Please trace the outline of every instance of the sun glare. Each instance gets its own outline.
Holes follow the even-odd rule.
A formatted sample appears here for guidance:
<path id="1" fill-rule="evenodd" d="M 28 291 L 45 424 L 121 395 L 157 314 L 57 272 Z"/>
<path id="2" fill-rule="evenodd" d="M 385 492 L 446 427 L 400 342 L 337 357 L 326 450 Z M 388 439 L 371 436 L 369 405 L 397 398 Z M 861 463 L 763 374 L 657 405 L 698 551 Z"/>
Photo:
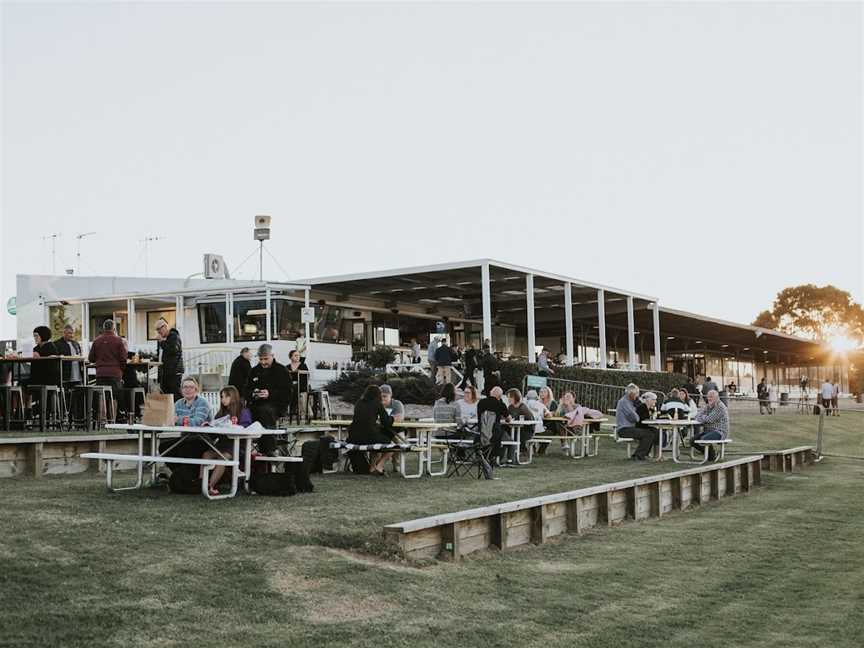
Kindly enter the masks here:
<path id="1" fill-rule="evenodd" d="M 857 341 L 843 334 L 832 337 L 829 341 L 829 344 L 834 351 L 840 353 L 855 350 L 858 346 Z"/>

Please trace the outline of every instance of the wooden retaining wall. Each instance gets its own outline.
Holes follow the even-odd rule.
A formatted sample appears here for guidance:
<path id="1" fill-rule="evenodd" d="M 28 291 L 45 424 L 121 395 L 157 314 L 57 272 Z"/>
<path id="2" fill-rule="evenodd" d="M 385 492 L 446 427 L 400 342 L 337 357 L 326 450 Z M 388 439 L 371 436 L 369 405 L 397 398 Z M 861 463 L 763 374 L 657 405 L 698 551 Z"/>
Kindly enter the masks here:
<path id="1" fill-rule="evenodd" d="M 9 437 L 0 437 L 0 478 L 22 476 L 40 477 L 49 474 L 71 474 L 100 469 L 99 462 L 79 458 L 80 454 L 88 452 L 108 452 L 133 453 L 137 452 L 137 437 L 125 433 L 121 434 L 76 434 Z M 134 467 L 132 463 L 124 462 L 119 468 Z"/>
<path id="2" fill-rule="evenodd" d="M 809 446 L 803 446 L 784 450 L 768 451 L 761 452 L 763 456 L 762 465 L 762 470 L 773 472 L 792 472 L 805 466 L 815 463 L 816 459 L 816 452 L 815 447 Z"/>
<path id="3" fill-rule="evenodd" d="M 612 526 L 628 520 L 641 520 L 686 510 L 693 505 L 733 495 L 749 493 L 753 486 L 761 484 L 762 455 L 753 455 L 664 474 L 590 487 L 572 491 L 413 520 L 384 526 L 384 536 L 406 559 L 420 559 L 440 557 L 458 559 L 473 552 L 494 548 L 502 550 L 532 543 L 541 544 L 549 538 L 567 533 L 579 533 L 597 526 Z"/>

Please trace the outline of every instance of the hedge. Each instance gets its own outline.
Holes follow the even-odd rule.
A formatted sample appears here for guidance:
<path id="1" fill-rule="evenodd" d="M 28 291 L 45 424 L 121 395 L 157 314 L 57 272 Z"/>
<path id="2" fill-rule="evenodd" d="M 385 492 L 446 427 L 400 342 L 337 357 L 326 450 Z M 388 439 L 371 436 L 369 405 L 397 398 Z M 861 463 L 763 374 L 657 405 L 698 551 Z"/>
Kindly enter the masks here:
<path id="1" fill-rule="evenodd" d="M 408 372 L 387 376 L 383 373 L 366 369 L 358 371 L 343 372 L 340 377 L 326 385 L 325 389 L 332 395 L 340 397 L 344 402 L 355 403 L 367 385 L 388 383 L 393 389 L 395 398 L 407 404 L 431 405 L 438 396 L 439 389 L 431 378 L 424 374 Z M 681 374 L 648 372 L 618 371 L 571 367 L 556 368 L 554 378 L 601 384 L 627 386 L 631 381 L 644 388 L 666 392 L 687 382 L 686 377 Z M 537 375 L 536 365 L 520 362 L 507 361 L 500 363 L 501 385 L 505 390 L 512 387 L 521 389 L 526 375 Z"/>

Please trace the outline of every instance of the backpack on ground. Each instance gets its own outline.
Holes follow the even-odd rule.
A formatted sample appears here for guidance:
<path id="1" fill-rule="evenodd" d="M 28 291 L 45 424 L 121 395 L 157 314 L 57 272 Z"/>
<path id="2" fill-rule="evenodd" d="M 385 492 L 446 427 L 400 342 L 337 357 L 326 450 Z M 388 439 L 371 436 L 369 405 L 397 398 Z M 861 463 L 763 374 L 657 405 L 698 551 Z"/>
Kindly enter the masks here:
<path id="1" fill-rule="evenodd" d="M 352 450 L 347 453 L 351 469 L 352 472 L 359 475 L 369 475 L 370 465 L 365 451 Z"/>
<path id="2" fill-rule="evenodd" d="M 200 494 L 202 491 L 202 481 L 199 475 L 197 466 L 176 465 L 172 468 L 168 483 L 169 488 L 172 493 L 181 494 Z"/>
<path id="3" fill-rule="evenodd" d="M 260 495 L 281 496 L 294 496 L 297 492 L 293 471 L 289 471 L 284 473 L 278 472 L 259 474 L 254 474 L 251 482 L 252 490 Z"/>

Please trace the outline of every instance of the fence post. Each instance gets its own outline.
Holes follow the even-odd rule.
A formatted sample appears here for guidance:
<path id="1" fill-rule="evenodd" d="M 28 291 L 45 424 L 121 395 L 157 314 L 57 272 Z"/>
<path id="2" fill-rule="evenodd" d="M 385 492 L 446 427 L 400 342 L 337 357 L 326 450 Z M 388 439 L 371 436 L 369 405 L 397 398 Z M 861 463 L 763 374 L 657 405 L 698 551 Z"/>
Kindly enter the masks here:
<path id="1" fill-rule="evenodd" d="M 822 457 L 823 439 L 823 433 L 825 414 L 825 407 L 820 405 L 819 408 L 819 416 L 816 446 L 816 461 L 821 461 Z"/>

